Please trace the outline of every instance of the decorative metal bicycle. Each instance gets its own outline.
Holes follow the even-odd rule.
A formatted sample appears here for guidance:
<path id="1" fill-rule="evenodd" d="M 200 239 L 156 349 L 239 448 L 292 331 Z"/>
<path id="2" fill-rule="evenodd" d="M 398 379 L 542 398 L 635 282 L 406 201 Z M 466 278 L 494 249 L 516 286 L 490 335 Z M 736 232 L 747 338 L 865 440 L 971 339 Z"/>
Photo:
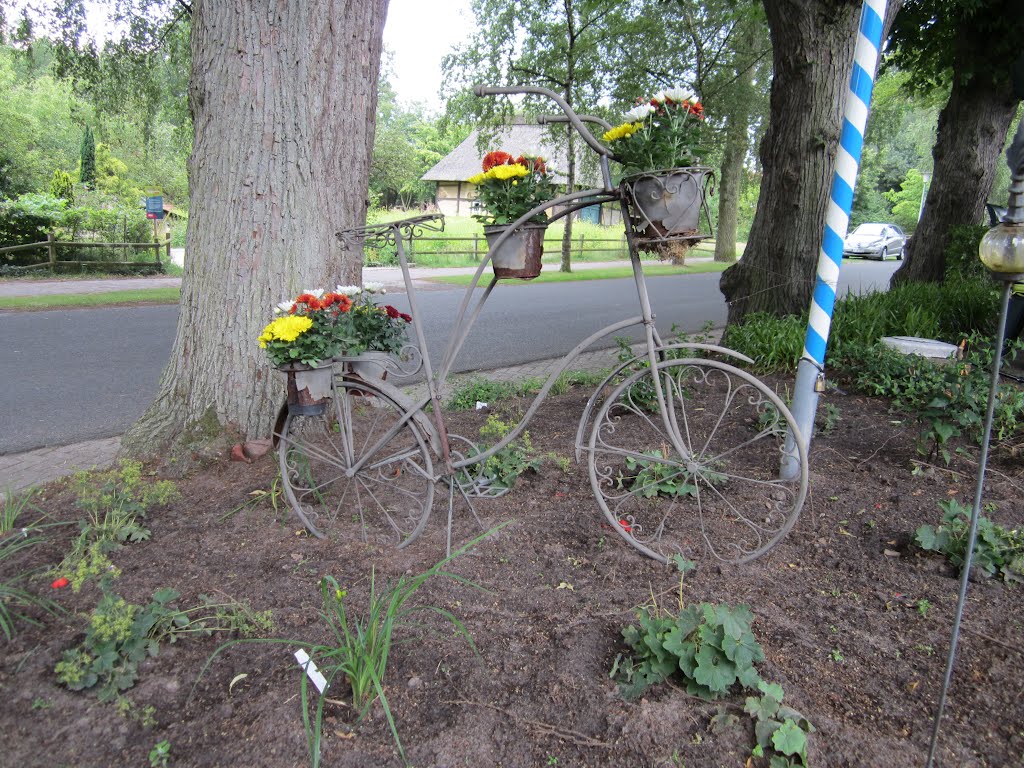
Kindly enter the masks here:
<path id="1" fill-rule="evenodd" d="M 583 124 L 600 120 L 577 116 L 559 96 L 543 88 L 477 88 L 477 95 L 529 93 L 550 97 L 565 114 L 544 121 L 568 121 L 599 157 L 604 186 L 564 195 L 528 212 L 492 244 L 464 295 L 445 355 L 435 371 L 429 357 L 403 243 L 426 230 L 443 230 L 443 216 L 435 214 L 345 231 L 338 236 L 350 246 L 371 243 L 396 247 L 413 317 L 416 366 L 426 378 L 427 394 L 414 401 L 384 380 L 357 375 L 347 359 L 336 360 L 331 406 L 325 416 L 289 415 L 279 431 L 279 460 L 287 500 L 311 533 L 320 537 L 359 527 L 388 535 L 402 548 L 418 538 L 427 523 L 438 481 L 448 483 L 448 539 L 450 547 L 454 498 L 457 492 L 472 506 L 472 497 L 495 495 L 482 470 L 484 462 L 518 438 L 558 378 L 580 354 L 599 341 L 640 325 L 646 342 L 644 352 L 613 369 L 583 407 L 575 442 L 577 462 L 586 462 L 592 489 L 607 524 L 638 551 L 664 562 L 676 554 L 695 560 L 703 552 L 727 562 L 746 562 L 766 552 L 792 528 L 804 502 L 809 478 L 803 439 L 790 440 L 800 470 L 792 481 L 779 476 L 788 431 L 799 437 L 793 416 L 773 390 L 735 364 L 753 362 L 728 348 L 704 343 L 665 343 L 656 331 L 636 240 L 696 242 L 710 235 L 688 226 L 684 231 L 658 231 L 649 225 L 635 238 L 627 225 L 627 238 L 641 315 L 609 325 L 583 340 L 556 366 L 520 422 L 497 444 L 482 452 L 473 451 L 471 441 L 448 432 L 438 393 L 498 277 L 492 279 L 470 312 L 473 294 L 494 251 L 516 230 L 541 211 L 551 211 L 552 221 L 597 203 L 618 202 L 625 218 L 635 217 L 635 180 L 612 186 L 608 151 Z M 706 184 L 706 168 L 687 174 Z M 650 195 L 667 197 L 664 186 Z"/>

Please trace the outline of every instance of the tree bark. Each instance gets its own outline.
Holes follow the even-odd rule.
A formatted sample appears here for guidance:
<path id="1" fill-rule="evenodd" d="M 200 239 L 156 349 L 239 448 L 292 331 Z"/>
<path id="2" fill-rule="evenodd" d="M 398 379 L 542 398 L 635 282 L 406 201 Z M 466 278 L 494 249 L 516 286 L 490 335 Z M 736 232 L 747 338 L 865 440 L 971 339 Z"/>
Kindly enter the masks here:
<path id="1" fill-rule="evenodd" d="M 945 280 L 946 252 L 952 226 L 983 224 L 985 204 L 990 193 L 1005 140 L 1018 105 L 1009 82 L 995 84 L 990 73 L 976 72 L 968 78 L 955 77 L 948 102 L 939 114 L 936 143 L 933 150 L 934 170 L 921 218 L 915 233 L 907 244 L 905 263 L 893 274 L 890 285 L 895 286 L 909 281 L 938 282 Z"/>
<path id="2" fill-rule="evenodd" d="M 260 0 L 242 4 L 216 0 L 196 0 L 192 5 L 192 60 L 190 102 L 194 127 L 194 145 L 189 164 L 190 214 L 179 320 L 174 345 L 153 404 L 123 438 L 123 452 L 145 457 L 211 442 L 228 433 L 248 439 L 269 436 L 283 398 L 284 386 L 255 340 L 276 303 L 307 289 L 361 280 L 361 252 L 344 253 L 335 232 L 363 222 L 374 131 L 379 63 L 387 0 L 295 2 Z"/>
<path id="3" fill-rule="evenodd" d="M 759 311 L 780 315 L 804 313 L 810 303 L 841 126 L 843 106 L 849 81 L 861 4 L 852 0 L 763 0 L 773 44 L 773 78 L 770 103 L 771 121 L 759 151 L 764 172 L 760 198 L 743 259 L 724 272 L 719 285 L 728 302 L 728 323 L 738 323 L 746 314 Z"/>

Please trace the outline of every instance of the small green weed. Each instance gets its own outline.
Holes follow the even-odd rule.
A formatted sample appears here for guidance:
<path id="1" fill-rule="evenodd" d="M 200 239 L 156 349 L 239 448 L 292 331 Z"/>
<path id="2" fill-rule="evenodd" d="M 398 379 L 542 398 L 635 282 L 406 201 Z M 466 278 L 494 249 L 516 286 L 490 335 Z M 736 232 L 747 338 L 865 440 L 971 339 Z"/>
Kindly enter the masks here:
<path id="1" fill-rule="evenodd" d="M 171 746 L 169 740 L 163 740 L 154 745 L 148 755 L 151 768 L 167 768 L 170 756 Z"/>
<path id="2" fill-rule="evenodd" d="M 977 536 L 972 564 L 990 576 L 998 576 L 1008 583 L 1024 580 L 1024 532 L 1005 529 L 984 516 L 979 516 Z M 944 554 L 954 566 L 961 567 L 965 561 L 971 514 L 971 510 L 953 499 L 938 502 L 943 512 L 942 522 L 937 526 L 925 525 L 918 528 L 915 534 L 915 541 L 923 549 Z"/>
<path id="3" fill-rule="evenodd" d="M 915 605 L 918 612 L 922 618 L 927 618 L 928 613 L 931 607 L 930 601 L 926 599 L 918 599 Z"/>
<path id="4" fill-rule="evenodd" d="M 529 471 L 538 469 L 548 455 L 538 453 L 534 448 L 528 431 L 524 431 L 518 439 L 514 440 L 484 461 L 479 471 L 490 491 L 504 491 L 512 488 L 520 476 Z M 478 432 L 485 443 L 472 446 L 466 458 L 478 456 L 489 450 L 489 446 L 498 443 L 508 435 L 515 427 L 514 423 L 504 421 L 492 413 Z M 468 472 L 463 469 L 463 484 L 472 484 Z M 564 463 L 559 462 L 565 469 L 569 468 Z"/>

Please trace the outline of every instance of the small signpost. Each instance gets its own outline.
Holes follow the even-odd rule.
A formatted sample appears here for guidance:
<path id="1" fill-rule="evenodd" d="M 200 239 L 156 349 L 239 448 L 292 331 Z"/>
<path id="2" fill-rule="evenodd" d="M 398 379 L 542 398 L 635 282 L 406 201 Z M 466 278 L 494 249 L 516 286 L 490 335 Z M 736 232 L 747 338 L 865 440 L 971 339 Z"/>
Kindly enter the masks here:
<path id="1" fill-rule="evenodd" d="M 159 243 L 158 228 L 158 222 L 164 220 L 164 212 L 162 192 L 160 188 L 145 188 L 147 196 L 146 201 L 146 217 L 153 221 L 154 242 Z M 159 246 L 156 247 L 156 260 L 159 265 Z"/>
<path id="2" fill-rule="evenodd" d="M 146 218 L 156 220 L 162 220 L 164 217 L 163 200 L 160 188 L 149 188 L 145 190 L 147 194 L 146 203 Z"/>

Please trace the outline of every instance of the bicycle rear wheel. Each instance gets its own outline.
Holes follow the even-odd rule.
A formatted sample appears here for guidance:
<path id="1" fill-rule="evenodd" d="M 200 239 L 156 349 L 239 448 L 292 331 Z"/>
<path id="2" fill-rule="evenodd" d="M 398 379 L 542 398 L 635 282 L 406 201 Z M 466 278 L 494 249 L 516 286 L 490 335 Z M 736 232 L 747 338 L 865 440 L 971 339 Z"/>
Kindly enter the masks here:
<path id="1" fill-rule="evenodd" d="M 707 553 L 724 562 L 742 563 L 762 555 L 779 542 L 795 523 L 807 493 L 808 476 L 806 452 L 800 439 L 796 440 L 800 471 L 794 481 L 779 478 L 786 434 L 794 427 L 794 419 L 780 398 L 759 380 L 734 366 L 710 359 L 678 359 L 659 362 L 655 369 L 644 368 L 622 382 L 603 403 L 593 424 L 588 445 L 588 463 L 592 488 L 609 525 L 642 553 L 664 562 L 676 554 L 695 560 Z M 656 375 L 664 393 L 665 411 L 661 412 L 655 386 Z"/>
<path id="2" fill-rule="evenodd" d="M 430 451 L 421 431 L 402 406 L 374 385 L 351 379 L 335 377 L 332 403 L 325 416 L 287 416 L 280 433 L 279 461 L 286 499 L 308 530 L 316 537 L 353 535 L 357 529 L 365 542 L 370 534 L 376 539 L 397 539 L 400 549 L 415 540 L 425 527 L 432 505 L 435 481 Z"/>

